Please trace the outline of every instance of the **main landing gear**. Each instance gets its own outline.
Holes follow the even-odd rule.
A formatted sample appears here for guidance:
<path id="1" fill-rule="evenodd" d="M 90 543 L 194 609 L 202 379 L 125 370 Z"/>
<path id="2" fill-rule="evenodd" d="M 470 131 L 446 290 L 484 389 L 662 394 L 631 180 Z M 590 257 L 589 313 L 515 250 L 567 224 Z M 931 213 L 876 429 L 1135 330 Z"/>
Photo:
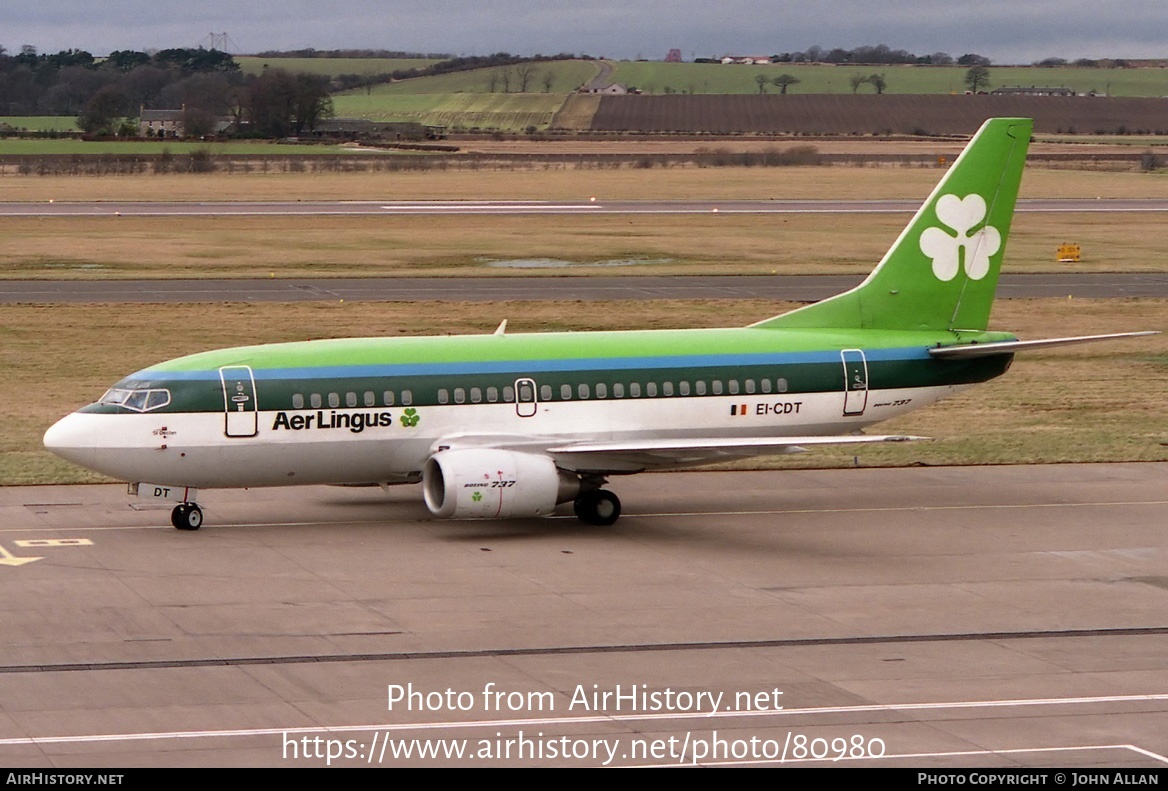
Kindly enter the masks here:
<path id="1" fill-rule="evenodd" d="M 172 510 L 171 519 L 172 525 L 179 530 L 186 530 L 191 531 L 198 530 L 201 526 L 203 522 L 203 514 L 200 507 L 194 503 L 181 503 Z"/>
<path id="2" fill-rule="evenodd" d="M 620 516 L 621 506 L 619 498 L 610 491 L 602 489 L 594 489 L 581 493 L 574 502 L 574 509 L 577 517 L 587 524 L 605 526 L 614 524 Z"/>

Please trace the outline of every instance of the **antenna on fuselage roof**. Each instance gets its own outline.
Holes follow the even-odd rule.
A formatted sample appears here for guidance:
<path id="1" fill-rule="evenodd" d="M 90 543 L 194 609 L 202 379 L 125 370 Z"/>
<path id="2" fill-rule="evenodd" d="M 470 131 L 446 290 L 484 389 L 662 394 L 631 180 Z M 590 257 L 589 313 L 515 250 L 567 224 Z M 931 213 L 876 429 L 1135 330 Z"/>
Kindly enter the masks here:
<path id="1" fill-rule="evenodd" d="M 503 319 L 493 334 L 499 336 L 504 335 L 506 330 L 507 320 Z"/>

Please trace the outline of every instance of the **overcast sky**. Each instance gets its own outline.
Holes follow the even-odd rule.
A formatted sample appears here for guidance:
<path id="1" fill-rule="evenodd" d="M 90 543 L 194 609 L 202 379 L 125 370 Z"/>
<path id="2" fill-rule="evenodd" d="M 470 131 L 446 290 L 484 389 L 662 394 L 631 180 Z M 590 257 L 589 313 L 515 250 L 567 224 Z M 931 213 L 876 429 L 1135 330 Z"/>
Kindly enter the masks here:
<path id="1" fill-rule="evenodd" d="M 882 44 L 920 54 L 947 52 L 955 57 L 972 51 L 1001 64 L 1028 63 L 1047 57 L 1090 57 L 1160 58 L 1168 56 L 1168 2 L 1161 0 L 742 0 L 511 0 L 502 3 L 459 0 L 194 0 L 190 2 L 126 0 L 4 0 L 0 44 L 12 52 L 29 43 L 43 53 L 78 47 L 102 56 L 112 50 L 210 45 L 209 34 L 228 33 L 232 54 L 311 47 L 318 49 L 363 48 L 479 55 L 502 51 L 525 55 L 567 52 L 609 57 L 662 59 L 671 47 L 680 48 L 685 59 L 733 54 L 766 55 L 818 45 L 827 48 Z"/>

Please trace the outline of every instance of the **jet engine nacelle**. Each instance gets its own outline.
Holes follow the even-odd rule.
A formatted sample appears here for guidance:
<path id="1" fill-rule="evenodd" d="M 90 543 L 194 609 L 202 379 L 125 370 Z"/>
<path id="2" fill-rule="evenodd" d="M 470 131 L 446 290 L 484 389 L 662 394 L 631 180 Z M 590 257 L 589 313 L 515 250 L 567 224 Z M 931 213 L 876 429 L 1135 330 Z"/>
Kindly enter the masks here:
<path id="1" fill-rule="evenodd" d="M 440 518 L 484 518 L 491 519 L 550 515 L 558 503 L 575 499 L 580 489 L 579 478 L 573 474 L 560 471 L 550 457 L 518 452 L 493 449 L 453 449 L 438 452 L 427 460 L 423 472 L 423 486 L 425 503 L 432 514 Z"/>

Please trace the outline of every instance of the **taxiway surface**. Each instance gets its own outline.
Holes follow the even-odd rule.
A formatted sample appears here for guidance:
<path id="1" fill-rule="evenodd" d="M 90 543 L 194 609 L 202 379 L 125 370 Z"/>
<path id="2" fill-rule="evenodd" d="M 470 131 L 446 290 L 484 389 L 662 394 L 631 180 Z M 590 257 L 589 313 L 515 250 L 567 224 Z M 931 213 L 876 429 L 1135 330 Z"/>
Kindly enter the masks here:
<path id="1" fill-rule="evenodd" d="M 129 499 L 120 486 L 0 488 L 0 611 L 5 641 L 0 673 L 0 764 L 11 767 L 367 765 L 669 765 L 829 761 L 842 746 L 845 761 L 908 766 L 1153 767 L 1168 761 L 1168 463 L 1003 467 L 655 474 L 614 480 L 627 514 L 612 528 L 586 527 L 571 518 L 501 522 L 434 522 L 413 486 L 393 490 L 328 488 L 206 492 L 207 526 L 192 534 L 171 529 L 166 507 Z M 418 756 L 425 750 L 464 751 L 464 758 Z"/>
<path id="2" fill-rule="evenodd" d="M 0 280 L 0 304 L 44 303 L 291 302 L 344 300 L 413 301 L 581 300 L 586 301 L 662 299 L 757 299 L 817 301 L 853 288 L 863 278 L 849 275 L 744 275 L 740 276 L 657 276 L 577 277 L 526 276 L 462 278 L 418 278 L 414 277 L 285 279 L 66 280 Z M 1085 298 L 1168 297 L 1168 273 L 1063 274 L 1002 274 L 997 293 L 1000 298 L 1068 297 Z"/>

